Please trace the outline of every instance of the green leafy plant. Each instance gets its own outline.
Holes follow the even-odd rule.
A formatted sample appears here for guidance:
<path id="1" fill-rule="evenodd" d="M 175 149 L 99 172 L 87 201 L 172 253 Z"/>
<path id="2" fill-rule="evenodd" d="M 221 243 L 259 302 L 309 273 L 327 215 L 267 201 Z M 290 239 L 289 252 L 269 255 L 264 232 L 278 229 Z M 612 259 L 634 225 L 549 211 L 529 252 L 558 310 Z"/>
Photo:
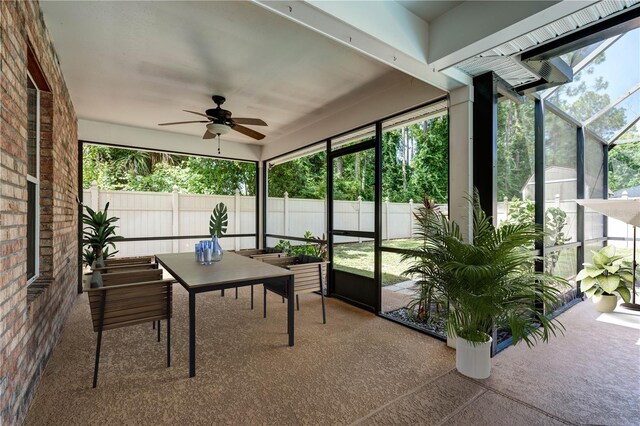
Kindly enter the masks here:
<path id="1" fill-rule="evenodd" d="M 569 237 L 565 234 L 564 229 L 567 224 L 567 216 L 565 211 L 557 207 L 549 207 L 545 213 L 545 229 L 546 233 L 545 238 L 545 246 L 550 246 L 563 245 L 569 241 Z M 545 263 L 546 273 L 553 274 L 557 265 L 561 251 L 553 251 L 547 257 Z"/>
<path id="2" fill-rule="evenodd" d="M 580 282 L 580 289 L 586 296 L 590 298 L 595 296 L 619 294 L 625 302 L 629 302 L 631 297 L 630 287 L 633 282 L 633 268 L 631 262 L 625 259 L 625 256 L 616 255 L 616 246 L 606 246 L 597 251 L 592 251 L 593 254 L 592 263 L 583 263 L 584 268 L 576 275 L 576 280 Z"/>
<path id="3" fill-rule="evenodd" d="M 521 200 L 514 196 L 508 203 L 508 210 L 506 222 L 513 224 L 531 223 L 535 222 L 535 203 L 529 199 Z"/>
<path id="4" fill-rule="evenodd" d="M 226 233 L 228 224 L 228 217 L 227 208 L 224 203 L 220 202 L 215 206 L 211 215 L 209 225 L 209 229 L 210 235 L 215 236 L 219 238 Z"/>
<path id="5" fill-rule="evenodd" d="M 310 231 L 306 231 L 303 238 L 310 239 L 318 239 L 317 243 L 306 242 L 300 245 L 292 245 L 290 241 L 284 240 L 280 240 L 275 246 L 275 248 L 280 249 L 289 256 L 294 256 L 302 254 L 327 259 L 327 247 L 323 241 L 325 237 L 324 233 L 322 237 L 314 236 Z"/>
<path id="6" fill-rule="evenodd" d="M 556 207 L 549 207 L 545 212 L 545 233 L 544 240 L 545 246 L 549 247 L 566 244 L 570 239 L 564 231 L 567 225 L 567 213 L 560 208 Z M 502 223 L 509 224 L 514 224 L 535 223 L 535 203 L 530 199 L 521 200 L 515 197 L 508 203 L 508 210 L 507 219 Z M 557 265 L 561 251 L 553 251 L 547 255 L 545 262 L 545 271 L 550 274 L 554 274 Z M 529 249 L 534 249 L 532 244 Z"/>
<path id="7" fill-rule="evenodd" d="M 498 228 L 494 227 L 491 220 L 481 208 L 477 191 L 469 201 L 472 205 L 474 213 L 472 242 L 465 242 L 458 225 L 438 211 L 432 211 L 420 222 L 419 233 L 423 240 L 423 245 L 413 257 L 410 271 L 420 275 L 433 289 L 447 298 L 450 304 L 447 313 L 447 331 L 450 336 L 458 336 L 475 344 L 488 341 L 490 333 L 494 327 L 511 329 L 513 345 L 523 340 L 530 347 L 539 339 L 546 341 L 562 326 L 557 320 L 548 318 L 543 312 L 550 311 L 558 302 L 561 292 L 557 287 L 568 284 L 564 279 L 535 271 L 534 262 L 539 258 L 527 248 L 544 237 L 532 223 L 516 224 L 506 224 Z M 542 311 L 535 306 L 540 302 L 546 308 Z"/>
<path id="8" fill-rule="evenodd" d="M 86 213 L 83 213 L 82 220 L 84 225 L 83 232 L 83 245 L 88 247 L 83 254 L 83 260 L 85 264 L 90 265 L 97 259 L 101 257 L 106 259 L 114 255 L 118 251 L 109 252 L 109 247 L 115 250 L 117 241 L 123 240 L 123 236 L 117 236 L 115 230 L 117 226 L 113 224 L 118 221 L 119 217 L 109 217 L 108 212 L 109 204 L 107 202 L 103 211 L 95 211 L 89 207 L 85 206 Z"/>
<path id="9" fill-rule="evenodd" d="M 434 282 L 428 279 L 424 279 L 420 269 L 418 265 L 415 264 L 402 273 L 404 276 L 413 277 L 420 277 L 415 282 L 418 290 L 415 295 L 407 305 L 407 310 L 420 321 L 427 322 L 431 316 L 431 307 L 435 302 L 435 307 L 436 313 L 440 314 L 440 307 L 447 302 L 438 291 Z M 435 211 L 439 211 L 439 207 L 425 196 L 422 204 L 414 214 L 418 228 L 418 233 L 424 237 L 424 231 L 428 229 L 428 223 Z M 402 257 L 403 261 L 410 260 L 414 257 L 410 254 L 404 254 Z"/>

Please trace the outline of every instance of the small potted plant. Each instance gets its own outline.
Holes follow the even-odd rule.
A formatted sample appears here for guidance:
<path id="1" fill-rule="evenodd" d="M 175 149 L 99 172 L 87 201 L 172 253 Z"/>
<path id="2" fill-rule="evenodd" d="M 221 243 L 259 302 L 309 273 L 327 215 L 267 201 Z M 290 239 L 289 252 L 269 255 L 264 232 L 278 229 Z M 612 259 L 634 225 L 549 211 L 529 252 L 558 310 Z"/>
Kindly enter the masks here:
<path id="1" fill-rule="evenodd" d="M 116 246 L 116 242 L 123 240 L 123 237 L 116 235 L 116 225 L 114 225 L 120 218 L 108 215 L 109 202 L 107 202 L 103 211 L 95 211 L 88 206 L 84 206 L 87 212 L 82 214 L 82 220 L 84 225 L 83 232 L 83 246 L 88 247 L 83 254 L 83 259 L 84 263 L 90 266 L 98 259 L 106 259 L 114 255 L 118 251 L 109 252 L 109 246 L 115 250 Z"/>
<path id="2" fill-rule="evenodd" d="M 223 256 L 223 251 L 218 240 L 227 232 L 228 220 L 228 213 L 226 205 L 220 201 L 214 208 L 210 217 L 209 226 L 209 231 L 212 237 L 211 246 L 211 260 L 214 262 L 220 261 Z"/>
<path id="3" fill-rule="evenodd" d="M 562 326 L 557 320 L 547 317 L 546 312 L 550 312 L 557 303 L 561 294 L 559 287 L 567 283 L 564 279 L 540 272 L 535 272 L 534 262 L 539 259 L 530 249 L 535 242 L 543 239 L 544 235 L 532 223 L 508 224 L 496 228 L 480 206 L 478 192 L 470 200 L 473 207 L 474 218 L 471 242 L 466 242 L 457 224 L 438 211 L 426 211 L 419 217 L 417 230 L 423 241 L 423 245 L 413 257 L 411 271 L 421 276 L 433 289 L 446 297 L 449 303 L 447 314 L 447 332 L 450 337 L 456 336 L 456 367 L 460 373 L 479 380 L 490 376 L 491 332 L 495 327 L 511 329 L 513 345 L 523 340 L 530 347 L 538 340 L 546 341 Z"/>
<path id="4" fill-rule="evenodd" d="M 631 297 L 630 288 L 633 282 L 633 269 L 630 261 L 625 260 L 625 256 L 616 255 L 616 246 L 606 246 L 597 251 L 592 251 L 593 254 L 592 263 L 583 263 L 584 268 L 576 275 L 576 280 L 580 282 L 580 289 L 587 297 L 592 299 L 598 311 L 606 313 L 612 312 L 616 308 L 617 302 L 617 298 L 616 293 L 620 295 L 625 302 L 629 302 Z"/>

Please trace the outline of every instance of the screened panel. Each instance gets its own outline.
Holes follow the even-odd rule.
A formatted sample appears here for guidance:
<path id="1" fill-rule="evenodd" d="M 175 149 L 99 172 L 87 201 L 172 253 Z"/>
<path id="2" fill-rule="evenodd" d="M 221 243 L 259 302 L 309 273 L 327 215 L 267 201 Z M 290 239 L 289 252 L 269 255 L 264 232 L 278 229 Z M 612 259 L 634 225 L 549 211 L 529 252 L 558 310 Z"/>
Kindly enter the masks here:
<path id="1" fill-rule="evenodd" d="M 577 248 L 569 248 L 567 249 L 557 250 L 546 254 L 545 259 L 545 271 L 550 274 L 563 278 L 568 281 L 569 286 L 559 285 L 556 287 L 563 293 L 567 293 L 575 290 L 576 286 L 575 277 L 577 273 Z"/>
<path id="2" fill-rule="evenodd" d="M 592 44 L 560 56 L 570 67 L 574 68 L 589 55 L 595 51 L 595 49 L 602 45 L 603 41 L 599 41 Z"/>
<path id="3" fill-rule="evenodd" d="M 640 90 L 637 90 L 617 105 L 609 110 L 589 124 L 587 127 L 603 138 L 608 141 L 615 137 L 618 133 L 623 131 L 636 121 L 640 115 Z"/>
<path id="4" fill-rule="evenodd" d="M 609 152 L 609 188 L 613 193 L 613 198 L 619 198 L 625 195 L 631 197 L 636 197 L 640 196 L 640 190 L 636 189 L 640 184 L 640 143 L 627 143 L 614 146 Z"/>
<path id="5" fill-rule="evenodd" d="M 585 121 L 622 96 L 638 83 L 638 77 L 640 73 L 640 29 L 636 29 L 627 33 L 600 54 L 586 67 L 574 75 L 573 81 L 560 87 L 549 99 L 554 104 L 580 121 Z M 609 131 L 613 123 L 601 123 L 598 133 Z M 586 56 L 578 50 L 577 55 L 581 57 Z"/>
<path id="6" fill-rule="evenodd" d="M 601 199 L 605 197 L 604 188 L 604 147 L 598 140 L 588 135 L 585 138 L 585 171 L 584 178 L 585 182 L 584 194 L 584 198 L 591 199 Z M 585 239 L 591 239 L 603 237 L 604 221 L 604 216 L 585 207 L 584 212 L 584 233 Z"/>
<path id="7" fill-rule="evenodd" d="M 382 149 L 382 190 L 383 194 L 382 217 L 382 246 L 404 249 L 411 249 L 420 246 L 420 241 L 415 240 L 416 230 L 416 222 L 414 214 L 418 213 L 426 198 L 445 214 L 448 214 L 448 186 L 449 172 L 448 168 L 449 156 L 447 102 L 440 101 L 383 122 Z"/>
<path id="8" fill-rule="evenodd" d="M 577 128 L 573 125 L 566 122 L 550 111 L 546 111 L 544 124 L 545 128 L 544 146 L 545 150 L 545 228 L 548 234 L 544 243 L 548 246 L 560 245 L 576 241 L 577 235 L 577 223 L 576 219 L 577 205 L 575 201 L 577 194 L 577 150 L 576 146 L 577 134 Z"/>
<path id="9" fill-rule="evenodd" d="M 532 99 L 527 97 L 523 103 L 516 103 L 503 97 L 498 103 L 497 172 L 498 213 L 497 224 L 506 223 L 532 223 L 534 219 L 535 185 L 534 130 L 534 103 Z"/>
<path id="10" fill-rule="evenodd" d="M 309 149 L 311 153 L 297 157 L 288 158 L 282 162 L 276 160 L 275 164 L 270 164 L 267 175 L 268 183 L 267 217 L 266 232 L 270 234 L 298 237 L 323 237 L 326 232 L 326 144 L 322 143 Z"/>

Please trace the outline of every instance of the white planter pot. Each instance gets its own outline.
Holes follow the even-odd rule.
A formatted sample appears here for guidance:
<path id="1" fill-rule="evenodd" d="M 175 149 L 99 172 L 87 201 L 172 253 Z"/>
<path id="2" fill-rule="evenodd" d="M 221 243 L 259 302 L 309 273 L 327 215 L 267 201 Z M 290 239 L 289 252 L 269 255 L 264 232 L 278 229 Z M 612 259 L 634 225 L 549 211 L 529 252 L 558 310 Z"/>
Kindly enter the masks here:
<path id="1" fill-rule="evenodd" d="M 469 377 L 477 379 L 484 379 L 490 377 L 491 365 L 491 346 L 492 340 L 490 337 L 488 342 L 483 343 L 473 344 L 467 340 L 457 336 L 456 345 L 456 369 L 462 374 Z"/>
<path id="2" fill-rule="evenodd" d="M 594 303 L 597 310 L 604 313 L 608 313 L 613 312 L 617 305 L 617 295 L 602 295 L 600 296 L 595 296 L 592 298 Z"/>

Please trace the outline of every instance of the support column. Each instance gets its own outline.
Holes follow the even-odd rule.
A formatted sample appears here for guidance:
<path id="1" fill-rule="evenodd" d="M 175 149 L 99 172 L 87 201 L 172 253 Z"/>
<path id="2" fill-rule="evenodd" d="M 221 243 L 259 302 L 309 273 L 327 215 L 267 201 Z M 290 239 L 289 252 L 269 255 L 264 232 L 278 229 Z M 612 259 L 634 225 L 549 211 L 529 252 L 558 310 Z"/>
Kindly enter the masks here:
<path id="1" fill-rule="evenodd" d="M 585 199 L 585 136 L 583 127 L 577 127 L 576 141 L 577 167 L 577 199 Z M 581 243 L 577 250 L 576 262 L 577 260 L 576 270 L 579 271 L 582 269 L 584 261 L 585 245 L 585 229 L 584 206 L 578 204 L 577 207 L 576 217 L 577 227 L 577 241 Z M 577 289 L 576 297 L 581 297 L 582 293 L 578 285 L 576 291 Z"/>
<path id="2" fill-rule="evenodd" d="M 534 163 L 535 185 L 535 209 L 534 213 L 535 223 L 540 229 L 544 229 L 545 209 L 545 164 L 544 141 L 544 101 L 535 98 L 534 105 Z M 545 254 L 545 246 L 544 241 L 536 241 L 535 248 L 542 259 L 535 262 L 535 268 L 536 272 L 544 272 L 545 268 L 544 262 Z M 543 303 L 537 299 L 536 304 L 536 309 L 543 311 Z"/>
<path id="3" fill-rule="evenodd" d="M 289 235 L 289 198 L 288 193 L 289 192 L 285 191 L 283 197 L 283 235 Z"/>
<path id="4" fill-rule="evenodd" d="M 241 198 L 239 189 L 236 189 L 235 193 L 234 204 L 235 204 L 234 215 L 235 215 L 234 220 L 235 224 L 234 229 L 234 233 L 238 234 L 242 234 L 241 223 Z M 235 238 L 234 245 L 234 249 L 237 250 L 241 249 L 241 238 Z"/>
<path id="5" fill-rule="evenodd" d="M 256 169 L 256 179 L 257 183 L 256 188 L 256 230 L 255 228 L 256 236 L 256 248 L 259 249 L 267 246 L 266 235 L 266 212 L 268 209 L 267 205 L 268 195 L 267 175 L 268 163 L 266 162 L 257 162 Z"/>
<path id="6" fill-rule="evenodd" d="M 409 202 L 409 238 L 412 238 L 413 234 L 414 224 L 414 219 L 413 210 L 414 206 L 413 205 L 413 199 L 410 199 Z"/>
<path id="7" fill-rule="evenodd" d="M 359 196 L 357 201 L 358 205 L 357 210 L 358 214 L 357 219 L 357 230 L 359 231 L 363 230 L 361 229 L 362 219 L 362 198 L 363 197 Z M 362 243 L 362 238 L 358 236 L 358 243 Z"/>
<path id="8" fill-rule="evenodd" d="M 174 185 L 172 189 L 172 236 L 180 236 L 179 223 L 179 197 L 178 186 Z M 180 248 L 180 241 L 174 239 L 172 242 L 172 253 L 178 253 Z"/>
<path id="9" fill-rule="evenodd" d="M 603 164 L 602 168 L 603 172 L 603 190 L 602 199 L 608 199 L 609 190 L 608 186 L 609 156 L 609 145 L 603 145 Z M 605 215 L 603 215 L 603 237 L 608 237 L 608 217 Z M 605 239 L 605 245 L 608 243 Z"/>
<path id="10" fill-rule="evenodd" d="M 451 91 L 449 101 L 449 218 L 458 224 L 467 242 L 471 234 L 472 224 L 472 212 L 466 198 L 473 190 L 472 160 L 473 156 L 473 138 L 472 134 L 474 90 L 473 86 L 465 86 Z"/>
<path id="11" fill-rule="evenodd" d="M 497 222 L 497 98 L 497 84 L 493 72 L 489 72 L 474 78 L 473 129 L 473 183 L 480 195 L 480 203 L 486 214 L 492 217 L 494 226 Z"/>

